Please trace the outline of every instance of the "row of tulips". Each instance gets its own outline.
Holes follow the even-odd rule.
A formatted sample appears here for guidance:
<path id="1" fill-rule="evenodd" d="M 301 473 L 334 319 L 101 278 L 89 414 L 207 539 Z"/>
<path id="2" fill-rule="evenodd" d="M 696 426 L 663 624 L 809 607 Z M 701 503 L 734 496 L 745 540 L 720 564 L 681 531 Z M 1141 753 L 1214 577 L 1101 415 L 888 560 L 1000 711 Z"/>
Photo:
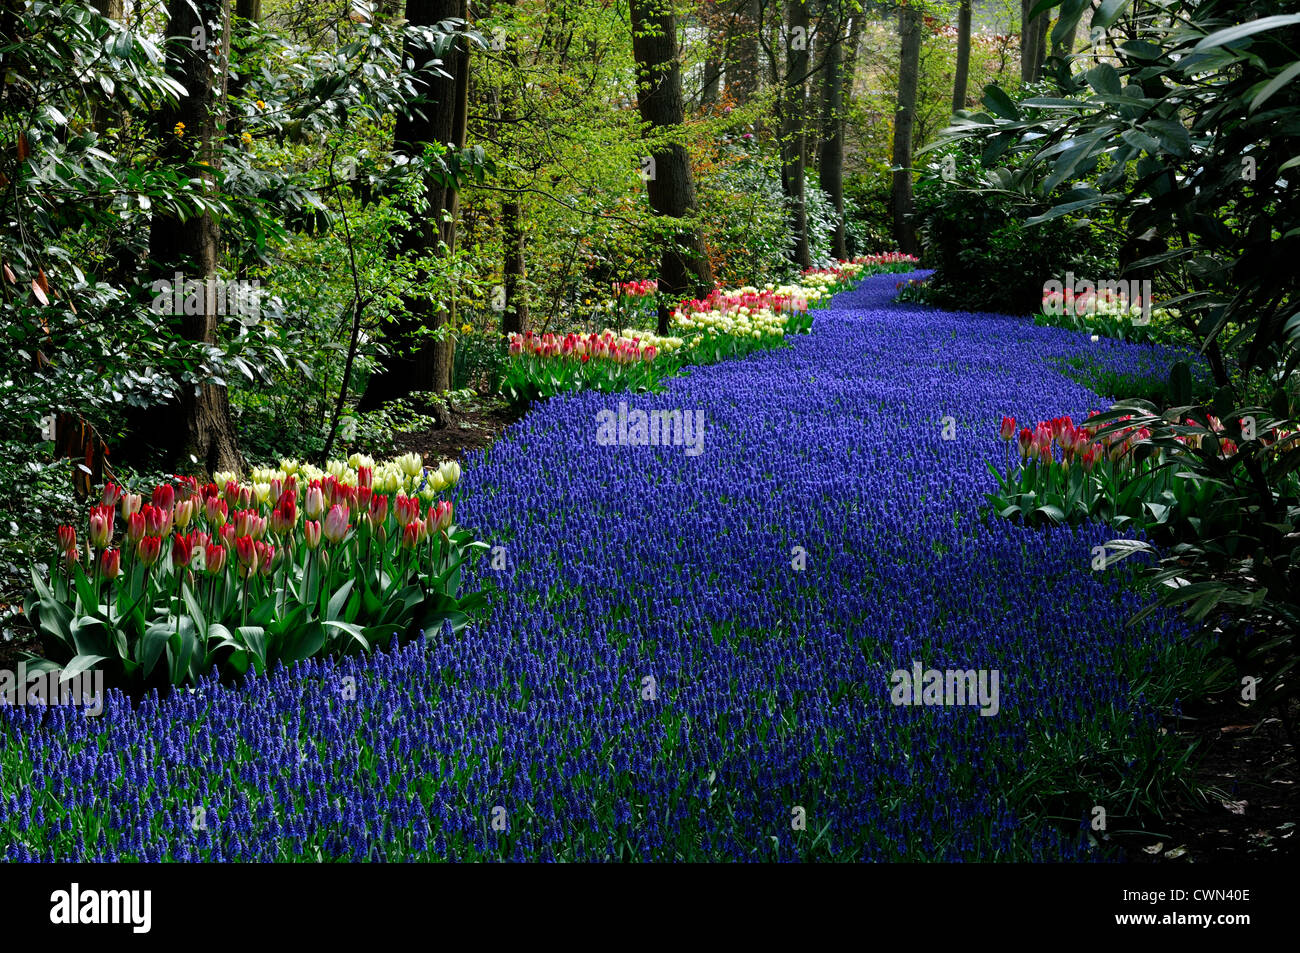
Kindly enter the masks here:
<path id="1" fill-rule="evenodd" d="M 88 514 L 86 549 L 71 525 L 58 528 L 59 566 L 48 581 L 33 573 L 34 588 L 24 608 L 42 635 L 44 658 L 30 658 L 28 669 L 62 669 L 66 676 L 94 667 L 103 668 L 110 683 L 135 690 L 194 682 L 215 666 L 226 677 L 321 654 L 348 654 L 450 624 L 460 629 L 484 599 L 479 592 L 459 596 L 462 564 L 485 545 L 454 522 L 454 502 L 434 495 L 428 503 L 418 494 L 375 492 L 374 467 L 361 460 L 356 468 L 333 466 L 348 482 L 330 472 L 301 486 L 296 473 L 272 471 L 268 483 L 228 480 L 224 487 L 183 476 L 154 487 L 149 501 L 110 483 Z M 459 480 L 459 466 L 422 467 L 420 485 Z"/>
<path id="2" fill-rule="evenodd" d="M 1171 445 L 1155 446 L 1149 427 L 1132 425 L 1133 414 L 1090 412 L 1088 420 L 1077 426 L 1068 415 L 1018 429 L 1015 417 L 1003 417 L 998 433 L 1007 446 L 1006 474 L 989 464 L 1000 485 L 988 499 L 1000 516 L 1032 522 L 1058 523 L 1099 519 L 1118 527 L 1137 527 L 1149 532 L 1162 532 L 1176 521 L 1201 518 L 1219 495 L 1220 483 L 1191 478 L 1178 466 L 1180 455 L 1194 450 L 1226 460 L 1238 454 L 1238 447 L 1217 418 L 1209 414 L 1204 422 L 1187 417 Z M 1018 465 L 1012 465 L 1013 445 L 1018 449 Z"/>
<path id="3" fill-rule="evenodd" d="M 592 389 L 604 392 L 654 390 L 662 379 L 675 371 L 680 363 L 671 355 L 683 345 L 681 339 L 664 337 L 629 329 L 619 334 L 607 329 L 600 334 L 537 334 L 530 332 L 509 334 L 508 349 L 511 356 L 503 376 L 502 389 L 513 401 L 523 403 L 572 390 Z"/>

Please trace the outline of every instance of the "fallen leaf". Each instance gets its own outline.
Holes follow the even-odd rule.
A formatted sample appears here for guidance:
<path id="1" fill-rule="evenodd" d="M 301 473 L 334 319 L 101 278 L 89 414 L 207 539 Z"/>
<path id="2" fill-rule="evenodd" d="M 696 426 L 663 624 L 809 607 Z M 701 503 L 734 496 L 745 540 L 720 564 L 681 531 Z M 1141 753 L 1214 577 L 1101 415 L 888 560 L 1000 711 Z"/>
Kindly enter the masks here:
<path id="1" fill-rule="evenodd" d="M 1163 848 L 1163 842 L 1157 842 L 1156 844 L 1143 848 L 1144 852 L 1154 855 L 1159 853 Z"/>
<path id="2" fill-rule="evenodd" d="M 1240 815 L 1244 814 L 1248 803 L 1245 799 L 1238 801 L 1223 801 L 1222 804 L 1229 812 Z"/>
<path id="3" fill-rule="evenodd" d="M 1165 854 L 1165 858 L 1172 860 L 1177 859 L 1187 853 L 1187 848 L 1184 846 L 1180 846 L 1169 851 Z"/>
<path id="4" fill-rule="evenodd" d="M 6 261 L 3 266 L 3 272 L 5 277 L 9 282 L 11 284 L 16 284 L 16 276 Z"/>
<path id="5" fill-rule="evenodd" d="M 45 291 L 37 280 L 33 279 L 31 285 L 33 293 L 37 300 L 43 305 L 48 306 L 49 301 Z"/>

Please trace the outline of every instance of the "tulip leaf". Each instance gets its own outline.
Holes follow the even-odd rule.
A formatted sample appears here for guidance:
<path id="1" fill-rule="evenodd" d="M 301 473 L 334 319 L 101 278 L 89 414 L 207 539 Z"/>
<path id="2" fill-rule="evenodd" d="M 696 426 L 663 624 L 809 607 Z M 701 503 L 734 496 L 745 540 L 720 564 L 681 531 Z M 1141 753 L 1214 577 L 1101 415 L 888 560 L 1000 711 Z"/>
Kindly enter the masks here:
<path id="1" fill-rule="evenodd" d="M 355 578 L 348 578 L 329 599 L 323 621 L 329 622 L 340 619 L 344 605 L 355 583 Z"/>

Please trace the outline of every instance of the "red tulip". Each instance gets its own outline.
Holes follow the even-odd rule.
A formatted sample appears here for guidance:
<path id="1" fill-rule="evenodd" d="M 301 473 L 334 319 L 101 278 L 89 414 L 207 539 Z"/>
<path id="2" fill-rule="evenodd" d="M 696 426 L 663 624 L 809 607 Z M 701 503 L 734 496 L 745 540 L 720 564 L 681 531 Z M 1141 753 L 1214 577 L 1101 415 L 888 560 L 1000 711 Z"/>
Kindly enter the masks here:
<path id="1" fill-rule="evenodd" d="M 152 496 L 152 502 L 154 506 L 162 510 L 170 510 L 174 504 L 175 498 L 175 492 L 173 487 L 167 484 L 160 484 L 155 487 Z"/>
<path id="2" fill-rule="evenodd" d="M 75 549 L 77 544 L 75 530 L 72 526 L 62 525 L 58 527 L 57 534 L 60 547 L 65 550 L 71 549 Z"/>
<path id="3" fill-rule="evenodd" d="M 270 575 L 271 572 L 276 550 L 274 546 L 266 543 L 256 542 L 255 544 L 257 552 L 257 565 L 259 570 L 262 575 Z"/>
<path id="4" fill-rule="evenodd" d="M 1027 459 L 1033 451 L 1033 435 L 1028 428 L 1021 428 L 1018 438 L 1018 443 L 1020 454 L 1022 459 Z"/>
<path id="5" fill-rule="evenodd" d="M 101 552 L 99 562 L 99 571 L 101 576 L 111 582 L 120 574 L 120 549 L 106 549 Z"/>
<path id="6" fill-rule="evenodd" d="M 114 483 L 110 482 L 104 486 L 101 497 L 101 505 L 106 506 L 111 508 L 116 506 L 123 496 L 123 489 Z"/>
<path id="7" fill-rule="evenodd" d="M 153 566 L 157 561 L 161 553 L 161 537 L 152 535 L 141 538 L 137 551 L 140 561 L 147 567 Z"/>
<path id="8" fill-rule="evenodd" d="M 194 546 L 194 542 L 191 537 L 179 533 L 174 536 L 171 555 L 173 566 L 179 568 L 188 566 L 192 557 Z"/>
<path id="9" fill-rule="evenodd" d="M 321 532 L 322 530 L 320 522 L 311 520 L 306 520 L 303 525 L 306 542 L 309 548 L 313 550 L 319 547 L 321 539 Z"/>
<path id="10" fill-rule="evenodd" d="M 388 499 L 387 495 L 377 494 L 371 497 L 369 505 L 369 513 L 372 523 L 377 526 L 383 524 L 386 519 L 388 511 Z"/>
<path id="11" fill-rule="evenodd" d="M 368 489 L 372 488 L 373 482 L 373 467 L 362 466 L 358 468 L 358 487 Z"/>
<path id="12" fill-rule="evenodd" d="M 205 567 L 207 571 L 213 574 L 220 574 L 226 565 L 227 551 L 224 546 L 217 544 L 208 544 L 204 550 Z"/>
<path id="13" fill-rule="evenodd" d="M 127 520 L 127 526 L 126 535 L 129 542 L 133 544 L 139 543 L 145 534 L 145 521 L 143 515 L 138 512 L 133 512 Z"/>
<path id="14" fill-rule="evenodd" d="M 1005 441 L 1010 441 L 1015 438 L 1016 433 L 1015 426 L 1016 422 L 1014 417 L 1003 416 L 1002 419 L 1000 432 L 1001 438 Z"/>
<path id="15" fill-rule="evenodd" d="M 238 536 L 235 542 L 236 554 L 241 565 L 247 574 L 251 574 L 256 571 L 258 563 L 258 552 L 255 541 L 248 535 Z"/>
<path id="16" fill-rule="evenodd" d="M 172 516 L 170 511 L 159 508 L 151 504 L 145 504 L 141 512 L 144 519 L 147 534 L 161 536 L 171 528 Z"/>
<path id="17" fill-rule="evenodd" d="M 278 507 L 272 511 L 270 519 L 270 530 L 277 537 L 282 536 L 286 533 L 291 531 L 296 523 L 296 515 L 293 509 L 291 502 L 286 509 Z"/>
<path id="18" fill-rule="evenodd" d="M 225 500 L 217 497 L 209 497 L 205 504 L 205 515 L 210 526 L 215 529 L 220 529 L 226 522 L 228 514 L 228 506 Z"/>

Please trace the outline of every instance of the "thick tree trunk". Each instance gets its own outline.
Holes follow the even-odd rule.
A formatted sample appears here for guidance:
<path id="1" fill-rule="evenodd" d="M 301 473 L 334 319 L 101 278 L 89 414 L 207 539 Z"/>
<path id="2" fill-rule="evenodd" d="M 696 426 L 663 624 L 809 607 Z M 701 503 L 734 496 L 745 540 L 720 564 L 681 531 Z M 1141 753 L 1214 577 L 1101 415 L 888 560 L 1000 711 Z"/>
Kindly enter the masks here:
<path id="1" fill-rule="evenodd" d="M 634 56 L 637 68 L 637 97 L 641 118 L 659 132 L 682 126 L 684 114 L 674 15 L 668 0 L 630 0 Z M 667 334 L 670 309 L 666 302 L 691 294 L 702 295 L 711 291 L 715 282 L 703 238 L 696 225 L 684 225 L 664 246 L 658 283 L 661 296 L 658 317 L 658 333 Z M 657 215 L 679 219 L 693 215 L 696 210 L 695 188 L 688 153 L 681 143 L 659 146 L 650 154 L 654 164 L 647 184 L 650 203 Z"/>
<path id="2" fill-rule="evenodd" d="M 809 28 L 809 14 L 805 0 L 787 0 L 787 67 L 782 100 L 782 191 L 790 206 L 789 225 L 791 236 L 789 255 L 792 261 L 803 270 L 812 266 L 807 233 L 807 214 L 805 198 L 806 88 L 810 57 L 808 46 Z"/>
<path id="3" fill-rule="evenodd" d="M 820 186 L 830 199 L 835 211 L 835 228 L 833 233 L 831 255 L 838 260 L 847 258 L 845 230 L 843 184 L 842 180 L 844 143 L 842 36 L 845 24 L 841 21 L 838 31 L 827 46 L 822 74 L 822 108 L 820 146 L 818 153 Z"/>
<path id="4" fill-rule="evenodd" d="M 734 0 L 734 9 L 729 18 L 726 42 L 726 91 L 739 106 L 747 101 L 758 91 L 760 74 L 758 36 L 760 13 L 759 0 Z"/>
<path id="5" fill-rule="evenodd" d="M 125 17 L 125 0 L 94 0 L 93 4 L 96 10 L 103 16 L 109 19 L 121 22 Z"/>
<path id="6" fill-rule="evenodd" d="M 958 19 L 958 42 L 955 69 L 953 100 L 952 108 L 954 112 L 965 108 L 969 78 L 969 68 L 971 41 L 972 0 L 960 0 Z"/>
<path id="7" fill-rule="evenodd" d="M 417 297 L 404 301 L 404 314 L 390 325 L 385 335 L 391 351 L 371 376 L 359 406 L 366 409 L 420 390 L 443 392 L 451 387 L 454 358 L 454 336 L 432 341 L 415 339 L 421 327 L 436 330 L 454 324 L 454 307 L 443 309 L 427 298 Z M 424 74 L 421 92 L 425 101 L 397 118 L 394 137 L 396 149 L 410 156 L 421 156 L 427 143 L 436 142 L 459 150 L 465 143 L 468 106 L 469 58 L 467 41 L 462 36 L 444 56 L 441 69 L 448 75 Z M 437 266 L 442 255 L 455 250 L 459 189 L 429 178 L 423 188 L 428 207 L 401 239 L 400 251 L 417 261 L 417 281 Z M 430 26 L 452 18 L 468 19 L 468 0 L 407 0 L 406 17 L 413 25 Z M 427 52 L 412 48 L 405 53 L 419 64 L 427 60 Z"/>
<path id="8" fill-rule="evenodd" d="M 895 117 L 893 141 L 893 164 L 895 168 L 892 184 L 891 207 L 895 233 L 901 252 L 916 254 L 917 246 L 914 229 L 910 222 L 913 206 L 912 173 L 912 141 L 918 90 L 921 41 L 921 14 L 917 7 L 908 4 L 899 8 L 901 47 L 897 108 Z"/>
<path id="9" fill-rule="evenodd" d="M 504 201 L 502 205 L 503 236 L 505 253 L 504 266 L 504 288 L 505 306 L 502 316 L 501 331 L 506 334 L 525 331 L 528 323 L 528 300 L 526 290 L 525 240 L 522 228 L 520 204 L 515 201 Z"/>
<path id="10" fill-rule="evenodd" d="M 216 53 L 218 42 L 229 33 L 229 0 L 169 0 L 168 35 L 190 38 L 195 27 L 203 27 L 206 44 L 197 51 L 188 43 L 174 43 L 167 46 L 167 74 L 187 90 L 176 106 L 159 109 L 157 131 L 162 143 L 158 157 L 170 166 L 206 161 L 211 169 L 219 171 L 221 154 L 217 144 L 224 113 L 226 72 L 224 59 Z M 198 386 L 184 385 L 179 402 L 160 409 L 161 422 L 149 439 L 166 453 L 171 464 L 179 469 L 191 464 L 190 456 L 208 472 L 243 467 L 231 418 L 226 388 L 206 381 Z M 216 276 L 221 238 L 218 224 L 209 213 L 183 222 L 178 218 L 156 212 L 150 223 L 150 257 L 156 277 L 169 279 L 178 268 L 185 277 L 206 282 Z M 216 302 L 205 297 L 200 314 L 174 316 L 184 338 L 193 342 L 214 343 L 219 319 Z M 210 191 L 217 189 L 215 176 L 204 174 Z M 214 64 L 218 67 L 216 79 L 212 73 Z M 183 134 L 176 133 L 183 122 Z"/>

